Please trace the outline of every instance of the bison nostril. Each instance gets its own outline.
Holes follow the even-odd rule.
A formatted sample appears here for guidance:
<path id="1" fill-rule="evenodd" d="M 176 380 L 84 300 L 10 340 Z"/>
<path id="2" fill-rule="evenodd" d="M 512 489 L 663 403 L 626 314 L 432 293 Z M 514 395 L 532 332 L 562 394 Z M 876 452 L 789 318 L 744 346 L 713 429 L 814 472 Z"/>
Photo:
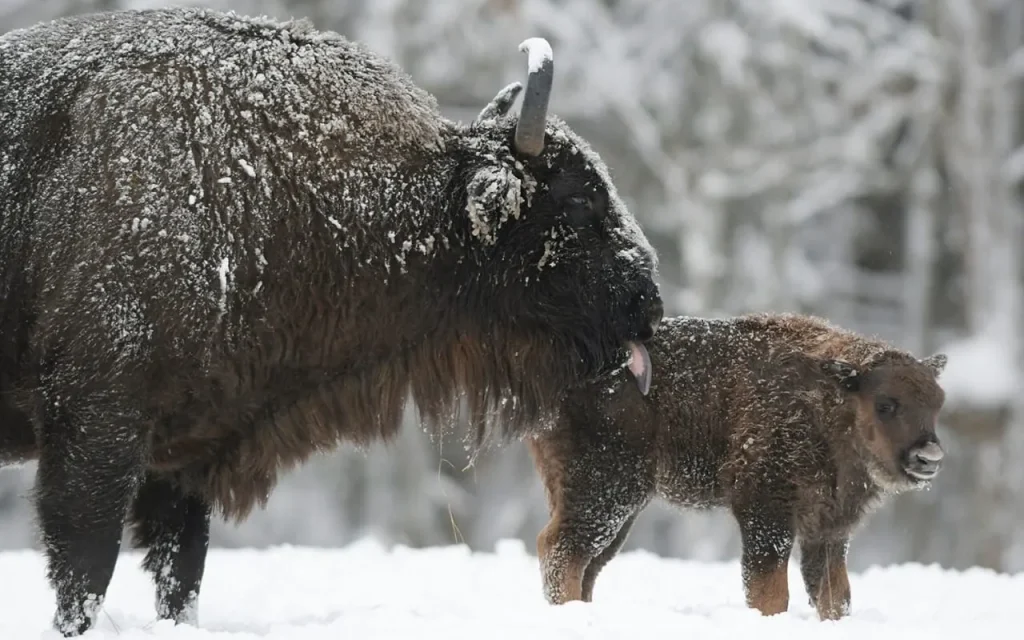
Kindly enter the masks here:
<path id="1" fill-rule="evenodd" d="M 944 458 L 944 453 L 939 445 L 935 443 L 928 443 L 914 451 L 914 460 L 927 466 L 939 463 Z"/>
<path id="2" fill-rule="evenodd" d="M 648 308 L 648 319 L 652 332 L 656 331 L 664 317 L 664 307 L 663 302 L 660 297 L 656 297 L 651 303 Z"/>
<path id="3" fill-rule="evenodd" d="M 657 290 L 636 293 L 629 302 L 629 312 L 640 326 L 634 328 L 635 333 L 634 338 L 644 341 L 652 337 L 664 318 L 664 304 Z"/>

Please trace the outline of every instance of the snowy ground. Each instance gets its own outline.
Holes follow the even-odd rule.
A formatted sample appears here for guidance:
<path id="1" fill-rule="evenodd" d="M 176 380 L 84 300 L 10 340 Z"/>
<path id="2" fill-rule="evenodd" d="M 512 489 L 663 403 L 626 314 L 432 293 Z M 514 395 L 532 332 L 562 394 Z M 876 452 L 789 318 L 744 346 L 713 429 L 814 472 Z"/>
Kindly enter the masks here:
<path id="1" fill-rule="evenodd" d="M 542 600 L 536 561 L 519 543 L 504 543 L 492 554 L 472 554 L 464 547 L 388 551 L 369 541 L 342 549 L 276 548 L 268 551 L 211 550 L 200 605 L 200 629 L 154 622 L 152 586 L 138 567 L 139 554 L 122 555 L 98 629 L 85 636 L 89 640 L 153 638 L 191 640 L 270 638 L 284 640 L 388 638 L 503 639 L 586 639 L 654 637 L 719 638 L 858 638 L 943 638 L 988 637 L 1018 632 L 1024 622 L 1024 574 L 1008 576 L 982 570 L 953 573 L 933 567 L 905 566 L 871 570 L 851 577 L 854 615 L 837 623 L 819 623 L 804 599 L 795 564 L 791 564 L 790 613 L 766 619 L 743 607 L 737 563 L 706 564 L 664 559 L 642 552 L 623 553 L 604 570 L 592 603 L 550 607 Z M 48 627 L 53 600 L 44 580 L 42 556 L 32 551 L 0 552 L 0 639 L 58 638 Z"/>

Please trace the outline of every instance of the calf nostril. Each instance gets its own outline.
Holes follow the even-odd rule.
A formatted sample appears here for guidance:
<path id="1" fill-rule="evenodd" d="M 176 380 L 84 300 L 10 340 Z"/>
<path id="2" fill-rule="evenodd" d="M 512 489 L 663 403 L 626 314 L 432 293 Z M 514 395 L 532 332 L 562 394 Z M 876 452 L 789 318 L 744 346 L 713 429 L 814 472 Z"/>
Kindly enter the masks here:
<path id="1" fill-rule="evenodd" d="M 938 464 L 944 458 L 944 453 L 937 443 L 928 443 L 914 451 L 914 460 L 924 465 L 929 466 Z"/>

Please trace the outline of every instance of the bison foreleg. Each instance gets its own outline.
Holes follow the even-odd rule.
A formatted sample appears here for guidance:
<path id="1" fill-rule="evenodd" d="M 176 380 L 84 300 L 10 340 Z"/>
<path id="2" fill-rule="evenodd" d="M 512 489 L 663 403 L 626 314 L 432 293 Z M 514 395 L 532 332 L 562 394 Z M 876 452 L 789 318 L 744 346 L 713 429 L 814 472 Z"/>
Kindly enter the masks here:
<path id="1" fill-rule="evenodd" d="M 105 597 L 118 555 L 126 510 L 138 486 L 145 454 L 145 439 L 138 415 L 125 409 L 109 397 L 76 397 L 68 392 L 47 394 L 54 400 L 46 404 L 37 479 L 36 502 L 47 558 L 48 578 L 58 597 L 53 625 L 66 637 L 82 634 L 92 626 Z"/>
<path id="2" fill-rule="evenodd" d="M 848 541 L 844 539 L 827 541 L 801 540 L 801 572 L 811 605 L 815 607 L 821 620 L 838 619 L 849 613 L 851 596 L 846 563 Z"/>
<path id="3" fill-rule="evenodd" d="M 748 606 L 758 609 L 763 615 L 774 615 L 788 610 L 789 597 L 787 568 L 794 538 L 792 528 L 789 523 L 789 513 L 783 509 L 774 509 L 769 506 L 753 505 L 749 508 L 735 510 L 735 515 L 741 530 L 742 550 L 741 564 L 742 578 Z"/>
<path id="4" fill-rule="evenodd" d="M 137 546 L 148 548 L 142 567 L 152 574 L 156 589 L 156 609 L 159 617 L 194 626 L 198 624 L 197 603 L 209 542 L 210 508 L 207 502 L 198 496 L 185 494 L 171 480 L 149 476 L 141 487 L 134 503 L 132 517 L 134 539 Z"/>

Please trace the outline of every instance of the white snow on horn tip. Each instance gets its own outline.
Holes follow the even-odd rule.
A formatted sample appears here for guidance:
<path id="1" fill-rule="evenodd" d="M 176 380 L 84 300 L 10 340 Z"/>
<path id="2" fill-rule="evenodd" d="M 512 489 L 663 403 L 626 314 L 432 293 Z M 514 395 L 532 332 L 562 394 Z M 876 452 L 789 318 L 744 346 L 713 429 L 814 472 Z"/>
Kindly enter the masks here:
<path id="1" fill-rule="evenodd" d="M 553 54 L 552 49 L 549 43 L 546 39 L 539 37 L 534 37 L 524 40 L 519 46 L 519 50 L 528 53 L 528 71 L 532 73 L 540 70 L 545 60 L 553 63 Z"/>

